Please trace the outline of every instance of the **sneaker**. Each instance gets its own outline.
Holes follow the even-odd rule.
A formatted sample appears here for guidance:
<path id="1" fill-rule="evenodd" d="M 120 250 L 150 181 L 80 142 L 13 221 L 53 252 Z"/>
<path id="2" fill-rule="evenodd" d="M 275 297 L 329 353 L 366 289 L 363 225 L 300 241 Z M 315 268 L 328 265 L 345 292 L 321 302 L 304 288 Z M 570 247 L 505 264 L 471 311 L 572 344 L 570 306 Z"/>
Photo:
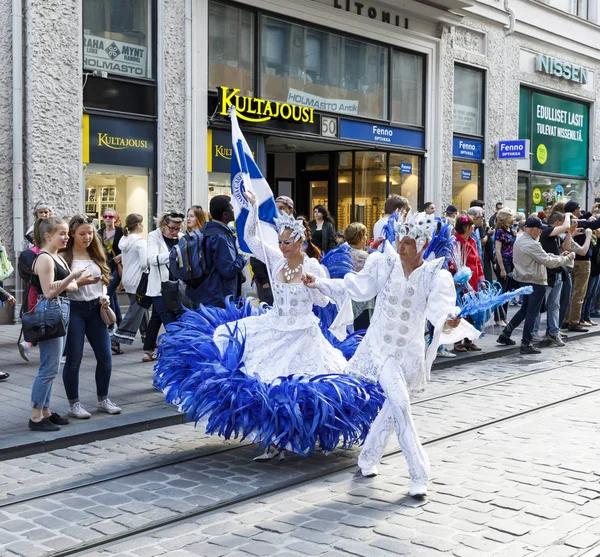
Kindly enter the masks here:
<path id="1" fill-rule="evenodd" d="M 27 362 L 31 361 L 30 360 L 30 350 L 31 350 L 29 345 L 30 344 L 25 341 L 21 341 L 23 342 L 18 343 L 18 348 L 21 358 Z"/>
<path id="2" fill-rule="evenodd" d="M 568 339 L 568 335 L 567 334 L 563 332 L 559 332 L 560 337 L 563 339 Z"/>
<path id="3" fill-rule="evenodd" d="M 92 415 L 87 411 L 85 409 L 80 402 L 76 402 L 76 403 L 72 405 L 69 409 L 68 416 L 78 419 L 89 419 Z"/>
<path id="4" fill-rule="evenodd" d="M 474 343 L 473 342 L 469 342 L 464 344 L 465 348 L 469 351 L 481 351 L 482 349 Z"/>
<path id="5" fill-rule="evenodd" d="M 540 334 L 533 335 L 532 342 L 543 342 L 547 340 L 547 337 Z"/>
<path id="6" fill-rule="evenodd" d="M 375 465 L 371 467 L 365 468 L 361 468 L 361 473 L 363 477 L 365 477 L 369 478 L 374 477 L 378 475 L 378 469 Z"/>
<path id="7" fill-rule="evenodd" d="M 589 330 L 589 329 L 584 327 L 579 323 L 572 325 L 571 324 L 567 327 L 569 331 L 577 332 L 581 332 L 581 333 L 590 331 Z"/>
<path id="8" fill-rule="evenodd" d="M 102 401 L 97 403 L 97 411 L 106 413 L 111 414 L 118 414 L 122 412 L 121 408 L 115 405 L 111 400 L 107 398 Z"/>
<path id="9" fill-rule="evenodd" d="M 1 372 L 0 370 L 0 382 L 3 381 L 7 380 L 10 376 L 10 374 L 5 372 Z"/>
<path id="10" fill-rule="evenodd" d="M 30 419 L 28 425 L 30 430 L 46 432 L 51 431 L 60 431 L 60 426 L 52 423 L 49 418 L 42 418 L 41 422 L 35 422 Z"/>
<path id="11" fill-rule="evenodd" d="M 542 352 L 540 349 L 531 344 L 522 344 L 520 348 L 520 354 L 525 355 L 541 354 Z"/>
<path id="12" fill-rule="evenodd" d="M 462 353 L 467 352 L 467 349 L 463 343 L 456 343 L 454 346 L 454 351 L 456 352 L 460 352 Z"/>
<path id="13" fill-rule="evenodd" d="M 565 346 L 565 342 L 562 339 L 558 334 L 554 335 L 548 334 L 546 338 L 552 344 L 556 346 L 561 347 Z"/>
<path id="14" fill-rule="evenodd" d="M 146 351 L 145 350 L 143 358 L 142 356 L 142 362 L 152 362 L 156 360 L 157 359 L 156 352 L 154 351 Z"/>
<path id="15" fill-rule="evenodd" d="M 58 413 L 54 412 L 47 418 L 51 421 L 50 422 L 56 425 L 67 425 L 70 423 L 68 419 L 61 416 Z"/>
<path id="16" fill-rule="evenodd" d="M 507 346 L 511 346 L 516 344 L 516 341 L 513 340 L 509 337 L 503 334 L 501 334 L 498 338 L 496 342 L 499 344 L 502 344 Z"/>
<path id="17" fill-rule="evenodd" d="M 455 358 L 456 354 L 453 353 L 444 348 L 443 348 L 437 352 L 437 357 L 448 358 Z"/>

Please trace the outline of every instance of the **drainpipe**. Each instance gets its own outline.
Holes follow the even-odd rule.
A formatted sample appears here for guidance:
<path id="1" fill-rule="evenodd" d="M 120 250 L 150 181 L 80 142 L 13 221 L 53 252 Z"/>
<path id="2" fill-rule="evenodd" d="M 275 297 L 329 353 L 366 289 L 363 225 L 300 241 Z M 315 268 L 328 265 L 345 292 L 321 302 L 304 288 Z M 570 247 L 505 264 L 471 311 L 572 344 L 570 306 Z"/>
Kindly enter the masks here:
<path id="1" fill-rule="evenodd" d="M 508 29 L 505 30 L 505 36 L 511 36 L 515 31 L 515 26 L 516 18 L 515 11 L 511 8 L 509 4 L 509 0 L 504 0 L 504 7 L 505 11 L 509 14 L 509 24 Z"/>
<path id="2" fill-rule="evenodd" d="M 12 101 L 13 107 L 12 122 L 13 130 L 12 145 L 13 155 L 12 172 L 13 190 L 12 194 L 13 210 L 13 248 L 15 260 L 15 268 L 24 234 L 24 224 L 23 220 L 24 212 L 23 179 L 23 54 L 23 35 L 22 0 L 12 0 Z M 15 277 L 15 295 L 17 302 L 15 310 L 17 311 L 22 302 L 22 292 L 18 285 L 18 278 Z"/>

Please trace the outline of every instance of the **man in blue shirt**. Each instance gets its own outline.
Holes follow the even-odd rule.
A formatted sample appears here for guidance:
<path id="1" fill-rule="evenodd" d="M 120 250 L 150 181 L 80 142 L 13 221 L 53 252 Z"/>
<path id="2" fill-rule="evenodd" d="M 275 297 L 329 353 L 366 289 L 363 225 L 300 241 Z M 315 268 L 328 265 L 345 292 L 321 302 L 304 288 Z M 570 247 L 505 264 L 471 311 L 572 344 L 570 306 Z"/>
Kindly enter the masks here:
<path id="1" fill-rule="evenodd" d="M 221 195 L 211 198 L 209 206 L 209 212 L 212 220 L 206 223 L 203 229 L 204 239 L 204 256 L 209 274 L 200 287 L 194 289 L 188 288 L 187 293 L 191 300 L 198 303 L 219 307 L 225 307 L 225 301 L 228 296 L 237 297 L 241 274 L 246 262 L 245 258 L 239 254 L 233 233 L 227 225 L 234 220 L 234 210 L 229 196 Z"/>

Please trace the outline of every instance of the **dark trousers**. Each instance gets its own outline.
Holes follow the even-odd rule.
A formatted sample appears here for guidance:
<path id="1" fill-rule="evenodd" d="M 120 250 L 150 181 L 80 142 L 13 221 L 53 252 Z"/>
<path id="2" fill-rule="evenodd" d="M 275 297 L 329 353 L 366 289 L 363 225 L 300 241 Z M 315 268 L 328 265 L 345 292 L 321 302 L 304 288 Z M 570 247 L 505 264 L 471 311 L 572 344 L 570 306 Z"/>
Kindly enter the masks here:
<path id="1" fill-rule="evenodd" d="M 534 326 L 543 304 L 546 292 L 546 286 L 533 284 L 520 283 L 518 287 L 527 286 L 532 286 L 533 290 L 532 294 L 523 297 L 523 303 L 518 311 L 507 325 L 501 333 L 505 336 L 510 337 L 514 329 L 520 325 L 524 321 L 525 321 L 522 339 L 522 344 L 527 345 L 531 344 Z"/>
<path id="2" fill-rule="evenodd" d="M 117 320 L 117 326 L 120 326 L 122 319 L 122 315 L 118 299 L 117 293 L 117 289 L 121 281 L 118 272 L 118 268 L 119 267 L 115 266 L 111 273 L 111 278 L 107 287 L 107 294 L 110 299 L 110 303 L 111 307 L 115 313 Z"/>
<path id="3" fill-rule="evenodd" d="M 147 327 L 146 338 L 144 342 L 143 349 L 145 351 L 152 351 L 156 348 L 158 336 L 161 325 L 165 326 L 177 320 L 177 315 L 165 311 L 163 299 L 160 295 L 159 297 L 152 297 L 152 312 L 150 320 Z"/>
<path id="4" fill-rule="evenodd" d="M 571 272 L 567 271 L 563 277 L 563 283 L 560 300 L 559 319 L 559 326 L 562 327 L 562 325 L 565 321 L 569 308 L 571 295 L 572 291 L 572 279 Z"/>
<path id="5" fill-rule="evenodd" d="M 79 400 L 79 373 L 83 354 L 85 339 L 90 343 L 96 359 L 96 366 L 95 377 L 98 401 L 107 399 L 112 368 L 112 356 L 109 332 L 100 315 L 99 299 L 85 302 L 71 301 L 70 306 L 70 323 L 66 340 L 66 360 L 63 370 L 63 380 L 67 397 L 71 405 Z"/>

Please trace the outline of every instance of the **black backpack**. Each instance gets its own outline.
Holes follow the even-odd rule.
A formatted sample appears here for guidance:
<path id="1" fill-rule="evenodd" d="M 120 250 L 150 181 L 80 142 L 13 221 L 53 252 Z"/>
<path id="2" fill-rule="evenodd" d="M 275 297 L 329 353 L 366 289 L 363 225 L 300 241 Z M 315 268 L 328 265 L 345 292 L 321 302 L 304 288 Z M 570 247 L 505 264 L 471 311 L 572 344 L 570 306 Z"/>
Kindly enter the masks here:
<path id="1" fill-rule="evenodd" d="M 18 273 L 21 278 L 25 283 L 30 284 L 33 277 L 33 272 L 32 267 L 37 255 L 32 249 L 28 249 L 23 251 L 19 256 L 17 265 Z"/>

